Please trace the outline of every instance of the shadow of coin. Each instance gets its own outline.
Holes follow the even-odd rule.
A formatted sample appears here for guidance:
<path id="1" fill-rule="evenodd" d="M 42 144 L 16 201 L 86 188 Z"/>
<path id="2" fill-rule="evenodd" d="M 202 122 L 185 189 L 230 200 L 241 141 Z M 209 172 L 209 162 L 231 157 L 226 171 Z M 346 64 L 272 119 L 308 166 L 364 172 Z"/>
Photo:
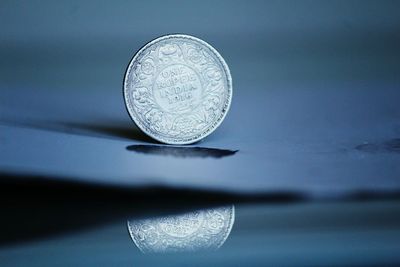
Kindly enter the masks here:
<path id="1" fill-rule="evenodd" d="M 392 139 L 379 142 L 365 142 L 362 144 L 356 146 L 355 149 L 359 151 L 370 153 L 400 153 L 400 138 L 394 138 L 396 139 Z"/>
<path id="2" fill-rule="evenodd" d="M 171 156 L 181 158 L 205 158 L 209 157 L 214 158 L 221 158 L 234 155 L 239 151 L 237 150 L 219 149 L 215 148 L 195 147 L 181 147 L 173 146 L 151 145 L 131 145 L 126 147 L 127 150 L 132 151 L 139 153 L 145 154 L 167 156 Z"/>

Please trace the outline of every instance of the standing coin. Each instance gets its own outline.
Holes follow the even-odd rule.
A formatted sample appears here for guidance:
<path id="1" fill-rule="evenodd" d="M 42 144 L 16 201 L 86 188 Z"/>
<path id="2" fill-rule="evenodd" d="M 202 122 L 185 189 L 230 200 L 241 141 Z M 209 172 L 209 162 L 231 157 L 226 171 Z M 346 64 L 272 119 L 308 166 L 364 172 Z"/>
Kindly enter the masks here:
<path id="1" fill-rule="evenodd" d="M 221 55 L 209 44 L 195 37 L 179 34 L 173 34 L 160 37 L 148 43 L 138 51 L 130 62 L 125 74 L 123 87 L 125 103 L 130 116 L 139 128 L 149 136 L 161 142 L 169 144 L 190 144 L 202 139 L 214 131 L 222 122 L 230 106 L 232 95 L 232 80 L 229 69 Z"/>

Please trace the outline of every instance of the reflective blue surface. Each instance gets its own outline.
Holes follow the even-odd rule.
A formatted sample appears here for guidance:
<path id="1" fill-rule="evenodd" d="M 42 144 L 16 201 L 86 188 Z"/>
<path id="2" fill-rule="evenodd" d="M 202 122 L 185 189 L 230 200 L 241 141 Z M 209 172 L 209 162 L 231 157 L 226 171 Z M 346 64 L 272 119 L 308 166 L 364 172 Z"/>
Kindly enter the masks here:
<path id="1" fill-rule="evenodd" d="M 379 202 L 352 202 L 313 204 L 276 205 L 266 204 L 236 206 L 236 221 L 229 238 L 219 250 L 212 252 L 195 252 L 164 254 L 142 254 L 132 241 L 126 227 L 126 221 L 122 220 L 85 231 L 71 233 L 39 241 L 30 242 L 1 248 L 0 257 L 3 266 L 121 266 L 317 266 L 383 266 L 400 264 L 399 250 L 400 226 L 400 205 L 398 201 L 381 201 Z M 29 228 L 29 218 L 26 223 Z"/>

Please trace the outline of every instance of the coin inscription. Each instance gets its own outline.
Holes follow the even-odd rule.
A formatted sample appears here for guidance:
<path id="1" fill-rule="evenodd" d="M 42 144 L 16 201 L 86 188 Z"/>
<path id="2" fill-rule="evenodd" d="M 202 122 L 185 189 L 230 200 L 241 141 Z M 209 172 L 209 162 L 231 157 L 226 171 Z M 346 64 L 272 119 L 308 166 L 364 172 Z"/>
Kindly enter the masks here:
<path id="1" fill-rule="evenodd" d="M 189 144 L 200 140 L 215 130 L 223 120 L 230 106 L 232 95 L 232 80 L 228 67 L 223 59 L 217 51 L 205 42 L 192 36 L 176 34 L 159 37 L 147 44 L 135 54 L 126 71 L 124 82 L 124 98 L 129 114 L 138 127 L 147 134 L 158 141 L 170 144 Z"/>
<path id="2" fill-rule="evenodd" d="M 202 88 L 199 76 L 195 71 L 188 66 L 180 64 L 176 64 L 167 67 L 160 72 L 155 80 L 153 91 L 155 98 L 160 107 L 167 112 L 176 113 L 182 113 L 189 112 L 195 108 L 200 103 L 201 99 Z"/>

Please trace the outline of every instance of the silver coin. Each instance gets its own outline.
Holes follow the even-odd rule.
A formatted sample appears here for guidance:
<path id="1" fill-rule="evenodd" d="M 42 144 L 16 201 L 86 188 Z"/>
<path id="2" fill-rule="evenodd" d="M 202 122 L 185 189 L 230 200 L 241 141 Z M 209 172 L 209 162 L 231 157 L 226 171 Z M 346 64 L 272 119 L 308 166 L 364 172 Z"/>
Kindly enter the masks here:
<path id="1" fill-rule="evenodd" d="M 232 97 L 232 80 L 228 66 L 222 57 L 211 45 L 195 37 L 179 34 L 173 34 L 160 37 L 148 43 L 138 51 L 130 62 L 125 74 L 123 87 L 125 103 L 130 116 L 137 126 L 149 136 L 161 142 L 169 144 L 189 144 L 199 141 L 214 131 L 222 122 L 229 109 Z"/>
<path id="2" fill-rule="evenodd" d="M 144 253 L 156 253 L 179 252 L 205 250 L 215 250 L 222 246 L 229 235 L 233 225 L 235 216 L 234 206 L 222 207 L 195 211 L 179 215 L 167 216 L 158 218 L 134 220 L 128 221 L 128 228 L 131 238 L 139 249 Z"/>

